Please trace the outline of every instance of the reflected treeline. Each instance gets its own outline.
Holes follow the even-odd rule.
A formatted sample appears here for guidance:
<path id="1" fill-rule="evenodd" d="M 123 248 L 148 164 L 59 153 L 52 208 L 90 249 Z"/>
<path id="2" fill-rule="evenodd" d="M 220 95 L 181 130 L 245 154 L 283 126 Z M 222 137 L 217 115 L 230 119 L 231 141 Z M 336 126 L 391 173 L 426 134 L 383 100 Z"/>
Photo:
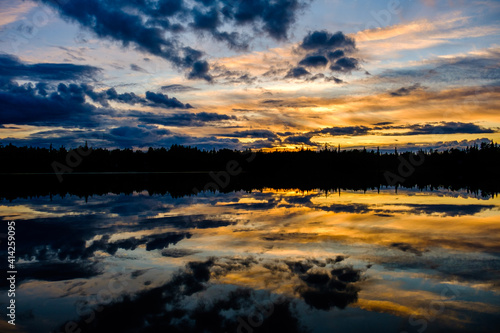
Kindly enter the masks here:
<path id="1" fill-rule="evenodd" d="M 56 196 L 75 195 L 81 197 L 88 197 L 112 193 L 117 194 L 129 194 L 146 191 L 151 195 L 169 195 L 175 198 L 195 195 L 200 191 L 228 193 L 241 190 L 246 192 L 259 191 L 265 188 L 284 189 L 296 189 L 304 191 L 310 191 L 319 189 L 328 193 L 337 193 L 350 190 L 362 191 L 381 190 L 389 187 L 382 177 L 370 177 L 365 174 L 358 177 L 312 174 L 305 177 L 298 177 L 282 175 L 257 175 L 249 173 L 244 173 L 230 178 L 224 186 L 219 186 L 209 173 L 171 174 L 145 173 L 147 174 L 70 174 L 66 175 L 63 182 L 59 182 L 54 175 L 7 175 L 0 176 L 2 184 L 0 191 L 0 198 L 10 200 L 18 198 L 28 198 L 44 196 Z M 492 179 L 490 183 L 484 182 L 471 182 L 457 180 L 453 182 L 439 181 L 428 181 L 411 179 L 395 186 L 395 192 L 400 188 L 414 188 L 426 191 L 445 188 L 454 191 L 465 190 L 476 195 L 487 197 L 496 196 L 500 191 L 500 185 L 497 181 Z"/>

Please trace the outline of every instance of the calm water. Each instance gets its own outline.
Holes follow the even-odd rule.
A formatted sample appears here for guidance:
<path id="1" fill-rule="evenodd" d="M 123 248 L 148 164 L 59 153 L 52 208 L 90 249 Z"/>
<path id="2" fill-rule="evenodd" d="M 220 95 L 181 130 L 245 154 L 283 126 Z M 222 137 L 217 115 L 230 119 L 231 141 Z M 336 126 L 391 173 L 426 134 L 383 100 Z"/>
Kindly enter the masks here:
<path id="1" fill-rule="evenodd" d="M 207 193 L 176 198 L 166 195 L 150 195 L 146 192 L 123 195 L 94 196 L 86 199 L 73 196 L 0 201 L 0 209 L 4 234 L 7 221 L 16 220 L 18 266 L 16 331 L 6 321 L 2 310 L 1 332 L 147 332 L 406 332 L 499 332 L 500 325 L 500 199 L 444 190 L 427 191 L 386 189 L 381 191 L 329 193 L 266 189 L 257 192 Z M 6 309 L 6 280 L 2 284 L 1 308 Z"/>

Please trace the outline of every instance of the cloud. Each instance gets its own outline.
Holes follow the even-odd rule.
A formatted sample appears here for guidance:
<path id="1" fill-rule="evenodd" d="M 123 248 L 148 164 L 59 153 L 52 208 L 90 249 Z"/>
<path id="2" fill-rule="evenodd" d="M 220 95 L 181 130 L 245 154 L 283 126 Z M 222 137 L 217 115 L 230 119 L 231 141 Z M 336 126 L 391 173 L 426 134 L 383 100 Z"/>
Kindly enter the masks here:
<path id="1" fill-rule="evenodd" d="M 46 63 L 28 64 L 23 62 L 18 58 L 12 55 L 4 54 L 0 54 L 0 77 L 11 79 L 23 79 L 36 81 L 51 80 L 65 81 L 68 80 L 92 80 L 102 69 L 92 66 L 57 63 Z"/>
<path id="2" fill-rule="evenodd" d="M 86 85 L 81 85 L 81 87 L 87 96 L 88 96 L 94 101 L 99 103 L 104 106 L 109 106 L 109 101 L 113 101 L 131 105 L 140 104 L 146 106 L 169 108 L 187 109 L 194 108 L 189 104 L 182 103 L 174 97 L 170 98 L 166 95 L 161 93 L 155 93 L 148 90 L 145 95 L 145 99 L 133 93 L 125 93 L 119 94 L 114 88 L 110 88 L 102 92 L 95 92 L 92 86 Z"/>
<path id="3" fill-rule="evenodd" d="M 131 295 L 123 295 L 115 301 L 105 304 L 99 304 L 99 311 L 94 311 L 93 320 L 89 320 L 84 313 L 74 325 L 83 331 L 106 332 L 112 328 L 119 331 L 142 331 L 147 330 L 157 332 L 163 331 L 182 332 L 232 332 L 243 331 L 241 322 L 244 321 L 246 326 L 250 327 L 243 318 L 247 318 L 251 313 L 260 314 L 263 310 L 262 306 L 272 306 L 272 315 L 264 316 L 258 327 L 264 332 L 274 332 L 282 330 L 292 333 L 306 332 L 299 322 L 298 315 L 294 310 L 291 297 L 281 296 L 274 303 L 271 299 L 271 293 L 267 291 L 258 291 L 251 288 L 238 286 L 227 288 L 220 288 L 221 284 L 216 284 L 214 278 L 218 273 L 225 274 L 242 270 L 248 270 L 249 266 L 244 266 L 245 260 L 231 262 L 231 260 L 210 259 L 202 262 L 190 261 L 181 269 L 174 273 L 170 279 L 161 285 L 151 288 L 146 288 Z M 60 329 L 68 328 L 68 323 L 63 323 Z M 251 267 L 254 263 L 248 263 Z"/>
<path id="4" fill-rule="evenodd" d="M 303 40 L 299 47 L 305 50 L 328 50 L 340 48 L 355 49 L 355 42 L 352 38 L 345 35 L 341 31 L 332 34 L 324 30 L 322 31 L 317 31 L 309 32 L 307 36 Z"/>
<path id="5" fill-rule="evenodd" d="M 390 92 L 390 95 L 395 97 L 406 96 L 412 93 L 413 91 L 418 90 L 422 88 L 420 84 L 418 83 L 414 84 L 414 85 L 406 87 L 402 87 L 396 90 L 397 91 Z"/>
<path id="6" fill-rule="evenodd" d="M 141 225 L 146 225 L 151 226 L 155 225 L 160 226 L 167 226 L 172 227 L 178 229 L 208 229 L 224 227 L 230 226 L 236 224 L 236 222 L 230 221 L 213 219 L 209 219 L 203 215 L 192 215 L 188 216 L 184 216 L 182 219 L 176 216 L 172 217 L 150 218 L 141 221 Z"/>
<path id="7" fill-rule="evenodd" d="M 237 116 L 230 116 L 222 114 L 202 112 L 198 113 L 178 113 L 166 115 L 158 114 L 147 112 L 141 112 L 135 111 L 130 113 L 130 116 L 136 117 L 140 121 L 147 124 L 155 124 L 167 126 L 205 126 L 206 123 L 236 120 Z"/>
<path id="8" fill-rule="evenodd" d="M 96 92 L 93 87 L 86 84 L 70 84 L 60 83 L 56 86 L 45 83 L 27 83 L 22 85 L 5 79 L 0 81 L 0 102 L 2 106 L 2 113 L 0 113 L 0 124 L 21 124 L 89 128 L 98 126 L 99 120 L 105 120 L 117 114 L 116 110 L 110 108 L 109 101 L 117 102 L 132 105 L 138 105 L 162 108 L 188 109 L 193 107 L 189 104 L 185 104 L 176 99 L 160 93 L 146 92 L 145 98 L 132 93 L 124 93 L 120 94 L 113 88 L 100 92 Z M 87 98 L 102 105 L 105 108 L 100 108 L 88 102 Z"/>
<path id="9" fill-rule="evenodd" d="M 187 249 L 164 249 L 161 253 L 162 256 L 167 257 L 178 258 L 185 257 L 199 253 L 199 251 Z"/>
<path id="10" fill-rule="evenodd" d="M 340 136 L 347 135 L 352 136 L 367 135 L 370 130 L 370 128 L 363 126 L 347 126 L 345 127 L 335 127 L 323 128 L 323 129 L 311 132 L 313 134 L 325 134 L 333 136 Z"/>
<path id="11" fill-rule="evenodd" d="M 121 126 L 123 127 L 119 127 L 111 129 L 110 134 L 116 136 L 122 137 L 129 138 L 133 140 L 136 139 L 143 138 L 149 135 L 147 130 L 137 127 L 125 126 Z"/>
<path id="12" fill-rule="evenodd" d="M 221 23 L 219 17 L 218 11 L 213 8 L 213 9 L 207 12 L 202 12 L 197 9 L 193 9 L 192 13 L 193 17 L 193 23 L 190 24 L 196 29 L 215 30 Z"/>
<path id="13" fill-rule="evenodd" d="M 277 40 L 287 39 L 289 29 L 295 21 L 298 12 L 306 6 L 306 2 L 295 0 L 278 0 L 271 2 L 265 0 L 228 2 L 224 0 L 202 1 L 203 7 L 198 6 L 200 2 L 194 4 L 180 0 L 142 1 L 128 0 L 105 2 L 97 0 L 73 0 L 62 5 L 50 0 L 36 0 L 56 9 L 62 17 L 91 31 L 100 38 L 118 41 L 125 47 L 132 45 L 139 50 L 165 59 L 181 70 L 187 70 L 189 79 L 200 79 L 211 81 L 207 60 L 202 60 L 203 53 L 197 50 L 198 56 L 192 58 L 192 48 L 183 46 L 180 37 L 187 32 L 210 33 L 215 40 L 227 44 L 229 48 L 243 50 L 248 49 L 249 37 L 239 32 L 241 25 L 264 31 L 266 35 Z"/>
<path id="14" fill-rule="evenodd" d="M 161 90 L 175 92 L 185 92 L 189 91 L 198 90 L 198 89 L 193 87 L 179 84 L 173 84 L 169 85 L 161 86 Z"/>
<path id="15" fill-rule="evenodd" d="M 336 307 L 342 309 L 356 301 L 360 290 L 356 283 L 362 279 L 362 271 L 340 264 L 344 257 L 321 260 L 288 261 L 270 260 L 260 264 L 264 274 L 281 277 L 292 284 L 294 296 L 285 294 L 276 294 L 266 290 L 260 290 L 236 285 L 228 287 L 217 280 L 231 274 L 246 274 L 260 262 L 251 257 L 243 258 L 214 258 L 204 261 L 191 261 L 172 275 L 170 279 L 158 286 L 141 290 L 131 295 L 122 295 L 115 301 L 105 304 L 99 304 L 99 311 L 95 312 L 91 322 L 84 314 L 75 324 L 83 331 L 106 332 L 112 328 L 119 331 L 142 331 L 146 329 L 151 331 L 196 332 L 240 332 L 253 330 L 243 318 L 250 318 L 252 313 L 262 318 L 257 328 L 264 332 L 284 331 L 293 333 L 306 332 L 308 328 L 301 325 L 300 313 L 297 309 L 300 297 L 312 308 L 326 310 Z M 265 314 L 272 311 L 270 315 Z"/>
<path id="16" fill-rule="evenodd" d="M 391 243 L 390 246 L 391 247 L 398 249 L 404 252 L 407 252 L 412 253 L 418 256 L 422 256 L 422 251 L 414 247 L 410 244 L 401 242 L 402 243 Z"/>
<path id="17" fill-rule="evenodd" d="M 325 81 L 323 82 L 329 82 L 333 81 L 337 84 L 345 83 L 344 82 L 344 81 L 336 77 L 332 76 L 328 76 L 322 73 L 319 73 L 315 74 L 306 78 L 306 81 L 316 81 L 322 79 Z"/>
<path id="18" fill-rule="evenodd" d="M 65 281 L 77 279 L 89 279 L 103 273 L 98 268 L 95 263 L 76 262 L 68 261 L 53 261 L 43 260 L 45 261 L 28 263 L 18 264 L 18 268 L 23 270 L 21 281 L 29 280 L 50 281 Z"/>
<path id="19" fill-rule="evenodd" d="M 323 68 L 330 63 L 329 69 L 333 72 L 344 73 L 350 73 L 354 70 L 360 69 L 359 60 L 351 55 L 357 51 L 354 39 L 339 31 L 333 34 L 324 30 L 322 31 L 315 31 L 309 32 L 298 46 L 298 52 L 303 51 L 309 52 L 303 59 L 299 61 L 298 66 L 302 66 L 310 68 Z M 304 71 L 295 73 L 292 71 L 301 71 L 298 69 L 304 67 L 295 67 L 288 72 L 286 78 L 298 78 L 307 74 Z M 324 75 L 326 81 L 334 80 L 338 84 L 344 82 L 334 76 L 328 79 Z M 313 79 L 309 78 L 306 80 L 315 80 L 321 77 L 317 74 L 312 77 Z M 348 53 L 352 56 L 347 56 Z"/>
<path id="20" fill-rule="evenodd" d="M 361 280 L 361 271 L 350 266 L 338 266 L 339 259 L 331 259 L 324 263 L 308 262 L 304 263 L 300 262 L 293 263 L 293 267 L 305 284 L 300 286 L 296 287 L 296 292 L 304 299 L 305 303 L 313 308 L 321 310 L 328 310 L 334 307 L 343 309 L 350 304 L 357 301 L 360 289 L 355 283 Z M 333 269 L 324 269 L 325 265 L 334 263 Z"/>
<path id="21" fill-rule="evenodd" d="M 461 216 L 474 215 L 486 210 L 490 210 L 496 207 L 493 205 L 478 205 L 474 204 L 464 205 L 442 204 L 406 204 L 404 205 L 412 208 L 411 212 L 414 214 L 439 214 L 445 216 Z"/>
<path id="22" fill-rule="evenodd" d="M 307 101 L 294 100 L 272 99 L 267 99 L 269 100 L 265 100 L 261 101 L 261 104 L 265 105 L 266 107 L 270 106 L 275 107 L 285 107 L 296 108 L 315 107 L 315 105 Z"/>
<path id="23" fill-rule="evenodd" d="M 375 126 L 379 126 L 390 125 L 394 123 L 392 122 L 386 121 L 388 122 L 381 122 L 373 124 Z"/>
<path id="24" fill-rule="evenodd" d="M 342 50 L 336 50 L 332 52 L 328 52 L 327 55 L 328 59 L 330 59 L 332 61 L 337 60 L 335 59 L 341 58 L 345 56 L 345 52 Z"/>
<path id="25" fill-rule="evenodd" d="M 300 78 L 304 76 L 306 76 L 310 74 L 304 67 L 295 67 L 291 69 L 290 69 L 285 77 L 286 78 Z"/>
<path id="26" fill-rule="evenodd" d="M 309 134 L 305 134 L 303 135 L 295 135 L 288 137 L 284 140 L 285 143 L 294 144 L 298 144 L 315 145 L 315 144 L 311 142 L 311 137 L 313 136 Z"/>
<path id="27" fill-rule="evenodd" d="M 193 79 L 203 79 L 209 82 L 213 81 L 213 77 L 209 74 L 210 66 L 207 61 L 198 61 L 193 64 L 192 71 L 188 74 L 188 78 Z"/>
<path id="28" fill-rule="evenodd" d="M 138 239 L 133 237 L 130 238 L 117 240 L 113 242 L 109 242 L 110 236 L 108 235 L 103 235 L 101 239 L 93 241 L 89 246 L 85 248 L 81 255 L 82 258 L 88 258 L 93 256 L 96 251 L 102 251 L 114 255 L 119 249 L 128 250 L 134 250 L 141 245 L 145 245 L 147 251 L 161 250 L 168 247 L 170 245 L 174 245 L 186 238 L 191 238 L 192 234 L 187 232 L 182 232 L 178 233 L 174 232 L 166 232 L 168 233 L 156 234 L 142 237 Z"/>
<path id="29" fill-rule="evenodd" d="M 278 138 L 277 134 L 269 130 L 247 130 L 243 131 L 237 131 L 233 133 L 229 134 L 220 134 L 220 136 L 234 137 L 243 138 L 261 138 L 272 139 L 276 139 Z"/>
<path id="30" fill-rule="evenodd" d="M 337 60 L 330 66 L 330 70 L 333 71 L 345 73 L 349 73 L 354 70 L 359 69 L 359 62 L 357 59 L 350 57 L 344 57 Z"/>
<path id="31" fill-rule="evenodd" d="M 257 77 L 253 76 L 249 73 L 245 71 L 236 71 L 227 69 L 227 67 L 223 65 L 216 65 L 213 69 L 213 78 L 217 80 L 218 83 L 223 84 L 237 84 L 242 83 L 247 84 L 251 84 L 257 81 Z"/>
<path id="32" fill-rule="evenodd" d="M 0 114 L 0 124 L 29 124 L 33 125 L 83 127 L 96 127 L 94 116 L 100 113 L 112 114 L 112 111 L 96 109 L 96 107 L 85 102 L 85 95 L 83 91 L 79 86 L 72 84 L 68 86 L 64 84 L 59 84 L 56 90 L 49 94 L 46 90 L 44 85 L 38 85 L 34 86 L 30 84 L 19 85 L 14 82 L 0 82 L 0 103 L 2 106 L 2 111 Z"/>
<path id="33" fill-rule="evenodd" d="M 170 98 L 166 95 L 159 93 L 155 93 L 148 91 L 146 93 L 146 99 L 153 102 L 155 106 L 161 106 L 169 108 L 191 108 L 193 107 L 189 104 L 184 104 L 179 101 L 175 98 Z"/>
<path id="34" fill-rule="evenodd" d="M 320 130 L 309 131 L 309 132 L 299 134 L 287 133 L 278 133 L 284 136 L 288 134 L 289 136 L 284 141 L 285 143 L 294 144 L 304 144 L 312 146 L 317 146 L 318 144 L 312 142 L 311 138 L 318 135 L 343 136 L 360 136 L 369 134 L 370 128 L 363 126 L 348 126 L 344 127 L 336 127 L 324 128 Z"/>
<path id="35" fill-rule="evenodd" d="M 149 73 L 145 69 L 135 64 L 131 64 L 130 67 L 131 70 L 144 73 Z"/>
<path id="36" fill-rule="evenodd" d="M 302 59 L 299 63 L 299 65 L 307 67 L 324 67 L 328 64 L 328 60 L 322 55 L 310 55 Z"/>
<path id="37" fill-rule="evenodd" d="M 138 50 L 164 58 L 180 69 L 190 68 L 193 64 L 191 57 L 191 48 L 184 47 L 173 39 L 167 39 L 164 34 L 172 27 L 167 19 L 158 20 L 153 13 L 156 9 L 156 4 L 140 1 L 103 2 L 96 0 L 76 0 L 67 2 L 61 6 L 56 2 L 45 0 L 37 0 L 53 7 L 60 13 L 62 17 L 77 23 L 91 31 L 101 38 L 119 41 L 125 48 L 131 44 L 135 45 Z M 127 7 L 139 10 L 144 15 L 149 16 L 149 20 L 145 20 L 143 16 L 126 9 Z M 170 3 L 160 3 L 160 9 L 170 5 Z M 182 29 L 177 28 L 173 31 L 181 31 Z"/>
<path id="38" fill-rule="evenodd" d="M 300 2 L 296 0 L 277 0 L 272 2 L 264 0 L 256 0 L 254 1 L 239 1 L 232 4 L 225 5 L 222 10 L 226 18 L 232 19 L 238 24 L 255 24 L 261 22 L 263 30 L 270 36 L 278 40 L 286 39 L 288 31 L 291 26 L 295 21 L 297 12 L 305 6 L 305 2 Z"/>
<path id="39" fill-rule="evenodd" d="M 480 81 L 482 85 L 486 81 L 494 83 L 498 86 L 498 80 L 500 80 L 500 66 L 498 66 L 498 58 L 500 55 L 498 48 L 492 48 L 481 52 L 458 56 L 433 59 L 416 66 L 409 67 L 402 69 L 394 69 L 386 70 L 372 79 L 393 82 L 396 78 L 403 82 L 416 81 L 435 83 L 455 83 L 459 81 L 464 81 L 468 82 L 475 81 Z"/>
<path id="40" fill-rule="evenodd" d="M 398 133 L 384 134 L 385 135 L 421 135 L 444 134 L 466 134 L 489 133 L 495 133 L 496 131 L 492 129 L 482 127 L 478 125 L 472 123 L 450 122 L 442 122 L 438 123 L 418 124 L 404 126 L 388 126 L 388 128 L 404 128 L 410 130 L 402 133 Z"/>

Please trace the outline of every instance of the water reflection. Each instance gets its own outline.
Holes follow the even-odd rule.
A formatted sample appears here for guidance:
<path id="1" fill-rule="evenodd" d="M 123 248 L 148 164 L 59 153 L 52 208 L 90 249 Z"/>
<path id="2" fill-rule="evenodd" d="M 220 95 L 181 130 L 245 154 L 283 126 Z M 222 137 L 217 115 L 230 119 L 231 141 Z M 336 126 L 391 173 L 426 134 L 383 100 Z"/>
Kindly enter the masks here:
<path id="1" fill-rule="evenodd" d="M 1 331 L 34 332 L 66 331 L 99 332 L 268 332 L 341 331 L 420 332 L 455 331 L 494 332 L 499 327 L 500 299 L 500 202 L 498 197 L 481 196 L 463 191 L 398 189 L 336 192 L 264 189 L 250 192 L 201 193 L 196 196 L 175 197 L 141 192 L 128 195 L 108 194 L 88 198 L 49 196 L 0 202 L 2 220 L 16 220 L 18 265 L 17 324 L 15 330 L 4 322 L 0 322 Z M 0 286 L 4 291 L 8 284 L 3 280 Z"/>

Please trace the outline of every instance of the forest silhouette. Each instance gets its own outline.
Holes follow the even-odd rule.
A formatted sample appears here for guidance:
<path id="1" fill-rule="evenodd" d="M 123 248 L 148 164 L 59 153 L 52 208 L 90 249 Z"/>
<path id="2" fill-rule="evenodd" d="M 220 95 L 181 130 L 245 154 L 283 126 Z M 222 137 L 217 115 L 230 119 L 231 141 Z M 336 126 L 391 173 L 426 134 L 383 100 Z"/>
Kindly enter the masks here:
<path id="1" fill-rule="evenodd" d="M 174 145 L 169 148 L 150 148 L 146 151 L 127 149 L 112 150 L 83 146 L 73 149 L 60 148 L 18 147 L 12 145 L 0 146 L 0 171 L 3 184 L 0 196 L 11 199 L 20 196 L 26 196 L 70 193 L 84 196 L 111 192 L 124 193 L 146 190 L 151 193 L 170 194 L 178 196 L 195 194 L 199 191 L 216 191 L 253 190 L 267 187 L 278 188 L 295 188 L 304 190 L 319 189 L 327 190 L 379 188 L 385 186 L 402 186 L 406 187 L 464 189 L 489 195 L 500 192 L 500 178 L 497 173 L 500 162 L 500 145 L 491 142 L 460 149 L 418 151 L 381 153 L 377 150 L 345 150 L 324 148 L 320 150 L 278 151 L 267 152 L 247 150 L 243 151 L 225 149 L 217 150 L 201 150 L 195 147 Z"/>

